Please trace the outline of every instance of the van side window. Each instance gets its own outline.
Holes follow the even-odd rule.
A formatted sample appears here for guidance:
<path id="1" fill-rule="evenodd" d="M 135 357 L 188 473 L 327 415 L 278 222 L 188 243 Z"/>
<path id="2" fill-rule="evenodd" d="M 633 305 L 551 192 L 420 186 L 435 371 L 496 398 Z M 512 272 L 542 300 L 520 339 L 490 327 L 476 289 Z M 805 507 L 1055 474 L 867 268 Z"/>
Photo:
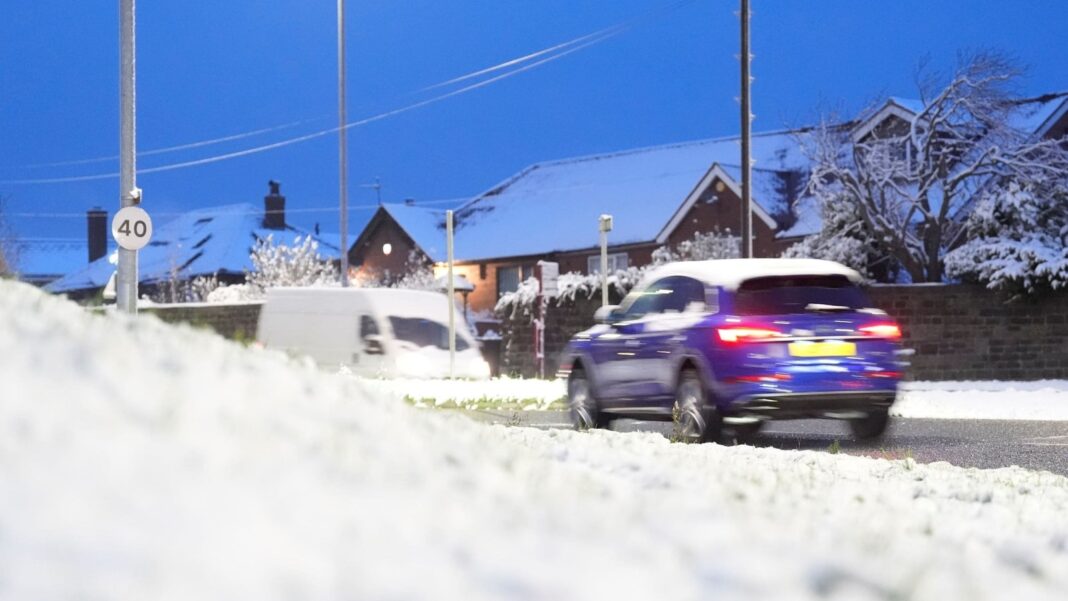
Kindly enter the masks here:
<path id="1" fill-rule="evenodd" d="M 374 319 L 368 315 L 363 315 L 360 319 L 360 330 L 359 334 L 361 339 L 365 339 L 370 336 L 375 335 L 379 335 L 380 333 L 378 326 Z"/>

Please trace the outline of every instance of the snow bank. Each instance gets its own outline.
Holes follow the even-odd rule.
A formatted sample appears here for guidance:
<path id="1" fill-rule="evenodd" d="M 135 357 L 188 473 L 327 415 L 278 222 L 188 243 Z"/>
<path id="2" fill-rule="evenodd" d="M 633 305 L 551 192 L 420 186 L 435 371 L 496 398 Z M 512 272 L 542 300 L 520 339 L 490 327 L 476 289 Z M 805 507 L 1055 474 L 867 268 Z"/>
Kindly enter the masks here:
<path id="1" fill-rule="evenodd" d="M 947 381 L 935 382 L 923 381 L 902 383 L 902 391 L 891 413 L 900 417 L 965 419 L 1035 420 L 1068 421 L 1068 380 L 1045 380 L 1032 382 L 968 381 Z"/>
<path id="2" fill-rule="evenodd" d="M 327 375 L 269 352 L 253 352 L 204 333 L 120 315 L 95 316 L 22 284 L 0 283 L 0 598 L 9 599 L 611 599 L 992 599 L 1063 599 L 1068 592 L 1068 478 L 1014 468 L 988 471 L 817 453 L 670 443 L 659 434 L 583 433 L 478 425 L 455 415 L 424 411 L 373 397 L 351 378 Z"/>
<path id="3" fill-rule="evenodd" d="M 479 409 L 499 407 L 527 410 L 544 410 L 552 408 L 562 408 L 566 393 L 566 386 L 564 380 L 550 380 L 511 378 L 503 377 L 485 380 L 411 379 L 391 379 L 357 378 L 369 393 L 375 396 L 392 395 L 409 401 L 420 407 L 436 407 L 470 409 Z"/>

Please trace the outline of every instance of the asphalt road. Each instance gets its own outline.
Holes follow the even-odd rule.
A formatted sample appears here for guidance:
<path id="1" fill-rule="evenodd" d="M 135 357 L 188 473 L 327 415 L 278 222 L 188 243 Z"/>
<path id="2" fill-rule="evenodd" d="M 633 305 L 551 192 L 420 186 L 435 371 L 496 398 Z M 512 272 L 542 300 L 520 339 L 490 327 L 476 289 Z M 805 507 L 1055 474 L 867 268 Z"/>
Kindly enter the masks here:
<path id="1" fill-rule="evenodd" d="M 842 453 L 896 459 L 902 459 L 909 456 L 922 463 L 941 461 L 964 467 L 993 468 L 1014 466 L 1047 471 L 1068 476 L 1068 422 L 1036 421 L 966 420 L 892 418 L 890 426 L 882 438 L 874 442 L 860 442 L 852 440 L 845 423 L 826 420 L 806 420 L 773 422 L 744 444 L 785 449 L 828 450 L 837 440 Z M 472 417 L 485 421 L 537 427 L 569 427 L 567 414 L 563 412 L 503 412 L 482 411 L 469 413 Z M 611 425 L 614 431 L 656 431 L 670 436 L 671 423 L 630 420 L 617 420 Z M 729 433 L 724 436 L 727 445 L 732 443 Z"/>

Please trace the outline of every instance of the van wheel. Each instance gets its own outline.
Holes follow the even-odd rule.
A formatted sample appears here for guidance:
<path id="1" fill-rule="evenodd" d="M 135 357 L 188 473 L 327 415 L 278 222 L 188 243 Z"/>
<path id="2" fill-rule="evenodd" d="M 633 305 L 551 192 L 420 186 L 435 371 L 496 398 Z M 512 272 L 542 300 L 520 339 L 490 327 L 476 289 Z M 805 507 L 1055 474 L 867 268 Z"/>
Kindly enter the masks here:
<path id="1" fill-rule="evenodd" d="M 592 428 L 602 428 L 607 426 L 608 422 L 599 408 L 585 373 L 581 367 L 576 367 L 571 373 L 568 382 L 568 403 L 570 416 L 573 427 L 577 430 L 586 430 Z"/>
<path id="2" fill-rule="evenodd" d="M 888 412 L 884 410 L 870 412 L 866 417 L 857 419 L 850 420 L 849 424 L 854 437 L 859 440 L 868 440 L 881 437 L 888 425 Z"/>
<path id="3" fill-rule="evenodd" d="M 675 436 L 678 440 L 688 442 L 711 442 L 718 439 L 722 430 L 722 419 L 715 405 L 708 402 L 708 393 L 697 372 L 692 369 L 686 369 L 681 373 L 676 391 L 673 415 L 675 426 Z"/>

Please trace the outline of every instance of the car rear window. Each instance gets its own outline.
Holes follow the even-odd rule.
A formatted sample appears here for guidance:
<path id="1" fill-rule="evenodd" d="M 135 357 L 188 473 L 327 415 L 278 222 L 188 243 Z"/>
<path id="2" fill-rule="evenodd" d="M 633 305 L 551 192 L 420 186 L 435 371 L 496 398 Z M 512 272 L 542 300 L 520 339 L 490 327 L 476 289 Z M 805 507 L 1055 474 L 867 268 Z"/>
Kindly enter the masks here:
<path id="1" fill-rule="evenodd" d="M 422 318 L 412 318 L 393 316 L 388 317 L 395 337 L 399 340 L 408 342 L 420 347 L 432 346 L 444 350 L 448 350 L 449 346 L 448 330 L 446 326 L 435 321 Z M 470 346 L 462 336 L 456 335 L 456 351 L 466 350 Z"/>
<path id="2" fill-rule="evenodd" d="M 870 303 L 865 293 L 845 276 L 835 275 L 813 275 L 809 276 L 781 276 L 756 278 L 744 281 L 736 292 L 734 302 L 734 313 L 741 315 L 767 315 L 803 313 L 816 309 L 820 305 L 829 310 L 838 307 L 853 309 L 869 307 Z"/>

